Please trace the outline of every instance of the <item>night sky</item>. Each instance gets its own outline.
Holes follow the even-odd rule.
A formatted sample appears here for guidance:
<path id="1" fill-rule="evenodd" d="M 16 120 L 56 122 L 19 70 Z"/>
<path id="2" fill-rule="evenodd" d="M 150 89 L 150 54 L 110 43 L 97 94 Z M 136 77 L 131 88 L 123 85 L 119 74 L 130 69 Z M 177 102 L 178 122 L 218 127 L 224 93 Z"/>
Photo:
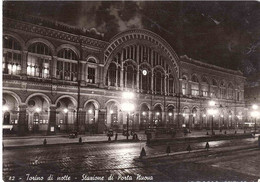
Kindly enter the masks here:
<path id="1" fill-rule="evenodd" d="M 238 2 L 193 2 L 189 1 L 183 2 L 172 2 L 168 1 L 162 2 L 145 1 L 139 2 L 125 2 L 127 1 L 119 2 L 85 2 L 80 1 L 70 2 L 47 1 L 49 2 L 4 2 L 4 7 L 29 14 L 48 18 L 82 28 L 92 29 L 105 34 L 104 39 L 108 40 L 119 32 L 132 28 L 144 28 L 152 31 L 160 35 L 170 43 L 179 56 L 185 54 L 192 58 L 205 62 L 235 70 L 241 70 L 245 76 L 252 78 L 260 77 L 260 2 Z"/>

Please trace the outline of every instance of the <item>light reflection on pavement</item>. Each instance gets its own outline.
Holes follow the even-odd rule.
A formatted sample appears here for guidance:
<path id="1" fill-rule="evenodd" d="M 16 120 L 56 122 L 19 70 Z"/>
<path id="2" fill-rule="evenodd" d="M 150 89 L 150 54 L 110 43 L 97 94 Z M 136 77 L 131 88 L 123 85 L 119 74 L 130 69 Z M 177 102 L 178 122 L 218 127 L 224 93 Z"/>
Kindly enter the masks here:
<path id="1" fill-rule="evenodd" d="M 59 174 L 68 174 L 74 176 L 80 176 L 84 173 L 93 174 L 108 174 L 124 175 L 132 173 L 144 174 L 152 174 L 156 176 L 165 177 L 159 179 L 167 179 L 167 174 L 166 176 L 158 170 L 153 170 L 155 169 L 145 167 L 143 163 L 132 160 L 140 155 L 141 147 L 145 146 L 145 148 L 147 155 L 151 155 L 161 153 L 165 153 L 166 147 L 165 145 L 147 147 L 143 141 L 138 143 L 115 143 L 93 144 L 75 145 L 57 146 L 47 147 L 29 148 L 6 150 L 3 153 L 3 176 L 8 177 L 13 175 L 15 176 L 24 178 L 25 174 L 29 173 L 32 174 L 36 174 L 46 176 L 52 173 Z M 253 138 L 248 139 L 215 141 L 209 142 L 210 147 L 221 147 L 243 145 L 255 143 L 257 140 Z M 178 143 L 171 146 L 173 152 L 175 151 L 186 150 L 188 143 Z M 205 142 L 192 142 L 191 145 L 193 149 L 205 148 Z"/>

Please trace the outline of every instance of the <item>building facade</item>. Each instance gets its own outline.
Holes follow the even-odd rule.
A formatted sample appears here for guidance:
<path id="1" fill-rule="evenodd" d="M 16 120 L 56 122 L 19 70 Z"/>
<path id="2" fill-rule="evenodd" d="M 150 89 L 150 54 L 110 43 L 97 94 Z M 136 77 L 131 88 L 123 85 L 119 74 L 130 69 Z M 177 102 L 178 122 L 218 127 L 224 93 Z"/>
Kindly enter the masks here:
<path id="1" fill-rule="evenodd" d="M 55 133 L 76 130 L 82 132 L 101 133 L 108 129 L 123 130 L 126 126 L 126 113 L 120 108 L 123 101 L 122 92 L 127 91 L 134 92 L 135 96 L 133 100 L 136 109 L 130 114 L 129 123 L 130 128 L 137 130 L 153 127 L 170 127 L 175 128 L 188 127 L 192 129 L 210 128 L 212 119 L 214 128 L 230 128 L 239 127 L 243 124 L 244 112 L 244 85 L 245 79 L 241 72 L 226 69 L 194 60 L 186 56 L 178 56 L 167 41 L 151 31 L 140 29 L 132 29 L 119 33 L 107 42 L 97 36 L 93 38 L 85 34 L 79 29 L 62 24 L 30 16 L 18 16 L 12 12 L 4 10 L 3 27 L 3 121 L 4 129 L 10 129 L 14 132 L 19 134 L 47 132 Z M 211 99 L 216 102 L 215 109 L 219 112 L 213 117 L 206 112 L 209 108 L 208 103 Z"/>

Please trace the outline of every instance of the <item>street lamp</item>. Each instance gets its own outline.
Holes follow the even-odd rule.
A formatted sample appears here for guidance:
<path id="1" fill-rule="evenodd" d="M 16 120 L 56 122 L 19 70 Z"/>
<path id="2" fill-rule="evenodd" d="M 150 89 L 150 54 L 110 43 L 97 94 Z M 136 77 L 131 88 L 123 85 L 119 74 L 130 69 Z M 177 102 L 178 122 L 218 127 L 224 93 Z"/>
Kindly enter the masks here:
<path id="1" fill-rule="evenodd" d="M 3 106 L 2 109 L 3 112 L 8 111 L 10 109 L 6 106 Z"/>
<path id="2" fill-rule="evenodd" d="M 128 141 L 129 133 L 129 118 L 130 112 L 134 111 L 135 107 L 133 103 L 130 102 L 130 100 L 134 98 L 134 93 L 130 92 L 123 92 L 122 96 L 125 101 L 123 102 L 121 106 L 122 110 L 122 111 L 126 111 L 127 113 L 127 139 Z"/>
<path id="3" fill-rule="evenodd" d="M 258 116 L 259 118 L 260 113 L 257 111 L 258 107 L 258 106 L 254 104 L 253 107 L 252 105 L 253 111 L 251 112 L 251 116 L 255 118 L 255 130 L 254 134 L 256 134 L 256 123 Z"/>
<path id="4" fill-rule="evenodd" d="M 194 112 L 192 116 L 193 116 L 193 126 L 195 124 L 195 120 L 196 114 Z"/>
<path id="5" fill-rule="evenodd" d="M 65 122 L 66 132 L 68 132 L 68 110 L 66 107 L 63 111 L 65 114 Z"/>
<path id="6" fill-rule="evenodd" d="M 211 100 L 210 102 L 209 100 L 209 106 L 212 107 L 208 109 L 208 114 L 211 115 L 212 115 L 212 120 L 211 125 L 212 135 L 214 135 L 213 126 L 213 122 L 215 114 L 217 114 L 217 110 L 215 109 L 214 108 L 215 104 L 216 105 L 215 101 Z"/>
<path id="7" fill-rule="evenodd" d="M 40 108 L 36 108 L 35 110 L 38 114 L 41 110 Z"/>

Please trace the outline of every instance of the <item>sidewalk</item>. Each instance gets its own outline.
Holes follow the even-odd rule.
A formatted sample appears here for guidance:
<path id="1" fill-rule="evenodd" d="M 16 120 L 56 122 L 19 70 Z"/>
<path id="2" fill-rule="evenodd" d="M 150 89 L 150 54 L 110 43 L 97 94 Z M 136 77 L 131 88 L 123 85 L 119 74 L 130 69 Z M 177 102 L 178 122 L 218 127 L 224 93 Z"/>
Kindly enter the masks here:
<path id="1" fill-rule="evenodd" d="M 32 146 L 42 146 L 43 144 L 43 140 L 46 139 L 47 141 L 47 145 L 54 145 L 73 144 L 77 144 L 79 141 L 79 137 L 83 138 L 82 139 L 82 143 L 101 143 L 108 142 L 108 138 L 105 134 L 93 135 L 79 135 L 78 138 L 69 138 L 68 134 L 58 134 L 60 135 L 40 136 L 22 136 L 24 137 L 17 136 L 7 137 L 3 137 L 3 144 L 5 148 L 29 147 Z M 210 137 L 211 135 L 211 131 L 201 130 L 203 131 L 192 131 L 187 135 L 185 137 L 183 133 L 178 133 L 175 138 L 169 138 L 172 140 L 182 139 L 189 138 L 206 137 Z M 144 132 L 137 132 L 138 137 L 140 141 L 146 141 L 146 136 Z M 118 135 L 117 141 L 126 141 L 126 136 L 123 136 L 120 132 Z M 221 134 L 219 131 L 215 130 L 215 136 L 222 135 L 224 135 L 224 129 Z M 235 131 L 236 130 L 227 130 L 227 135 L 231 134 L 234 135 Z M 237 134 L 241 134 L 245 132 L 242 130 L 237 130 Z M 111 136 L 111 142 L 114 142 L 115 136 L 115 134 L 112 138 Z M 131 136 L 129 136 L 129 141 L 133 141 Z M 164 139 L 159 137 L 155 139 Z M 209 135 L 205 135 L 208 131 Z M 246 132 L 249 133 L 249 131 Z"/>
<path id="2" fill-rule="evenodd" d="M 200 153 L 200 155 L 203 155 L 203 153 L 213 154 L 216 153 L 224 153 L 237 151 L 242 150 L 254 149 L 258 149 L 260 148 L 256 145 L 258 144 L 249 144 L 251 145 L 243 146 L 235 146 L 229 147 L 231 146 L 225 147 L 218 147 L 207 149 L 209 150 L 203 149 L 199 149 L 188 151 L 170 152 L 172 153 L 166 154 L 168 153 L 163 153 L 152 155 L 143 156 L 142 158 L 139 157 L 134 159 L 134 160 L 139 161 L 141 161 L 149 159 L 155 159 L 164 157 L 180 155 L 187 154 L 192 154 L 197 155 L 195 154 Z"/>

